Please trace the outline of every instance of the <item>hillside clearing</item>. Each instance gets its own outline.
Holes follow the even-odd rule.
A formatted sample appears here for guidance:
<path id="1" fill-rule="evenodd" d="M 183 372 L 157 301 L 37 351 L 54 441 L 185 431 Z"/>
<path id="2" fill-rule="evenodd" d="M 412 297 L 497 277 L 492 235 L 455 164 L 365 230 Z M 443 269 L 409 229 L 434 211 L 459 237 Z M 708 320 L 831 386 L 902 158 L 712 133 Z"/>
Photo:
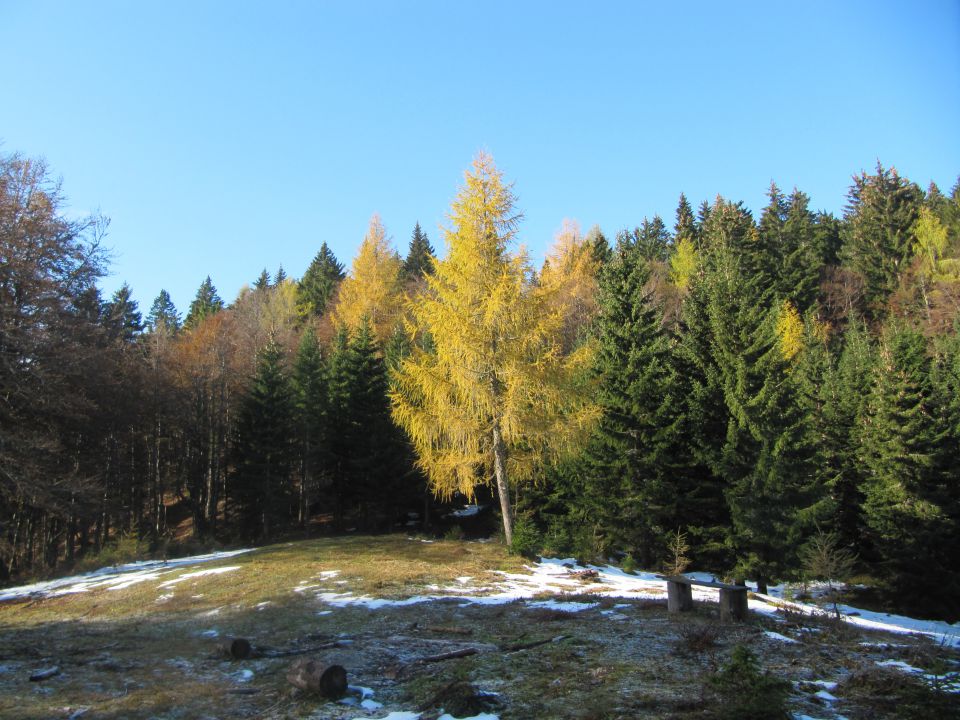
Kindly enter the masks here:
<path id="1" fill-rule="evenodd" d="M 653 577 L 603 569 L 598 578 L 578 576 L 560 561 L 529 565 L 494 543 L 424 540 L 400 535 L 327 539 L 282 544 L 226 556 L 133 567 L 126 573 L 104 573 L 28 594 L 0 593 L 0 662 L 0 717 L 15 718 L 377 718 L 404 711 L 435 718 L 442 707 L 459 718 L 487 713 L 502 718 L 712 718 L 718 700 L 705 681 L 740 643 L 752 648 L 764 668 L 791 682 L 790 711 L 813 718 L 895 717 L 916 705 L 887 701 L 932 684 L 956 691 L 956 637 L 898 634 L 805 615 L 801 606 L 785 604 L 775 613 L 772 598 L 752 597 L 750 622 L 721 626 L 715 604 L 704 594 L 692 614 L 667 615 L 662 584 Z M 343 702 L 330 702 L 295 692 L 284 679 L 287 666 L 300 654 L 342 664 L 354 689 Z M 249 638 L 261 657 L 229 662 L 216 655 L 216 641 L 230 635 Z M 443 692 L 467 684 L 478 692 L 458 699 Z M 429 663 L 422 660 L 471 649 L 475 654 Z M 57 668 L 46 680 L 30 682 L 31 674 Z M 913 702 L 938 703 L 940 696 L 929 692 Z"/>

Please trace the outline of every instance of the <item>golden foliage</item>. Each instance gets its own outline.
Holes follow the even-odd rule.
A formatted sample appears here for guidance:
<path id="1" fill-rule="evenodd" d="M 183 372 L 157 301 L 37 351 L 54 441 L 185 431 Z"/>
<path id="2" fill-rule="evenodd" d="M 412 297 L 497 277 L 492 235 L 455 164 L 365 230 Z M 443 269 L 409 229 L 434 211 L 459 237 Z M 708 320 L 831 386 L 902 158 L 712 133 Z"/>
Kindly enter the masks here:
<path id="1" fill-rule="evenodd" d="M 804 347 L 804 324 L 797 310 L 789 300 L 785 300 L 781 306 L 776 325 L 776 331 L 779 338 L 781 352 L 785 360 L 792 360 Z"/>
<path id="2" fill-rule="evenodd" d="M 670 278 L 672 283 L 682 291 L 686 291 L 692 278 L 697 270 L 698 261 L 696 250 L 692 241 L 687 238 L 682 238 L 677 244 L 674 252 L 670 258 Z"/>
<path id="3" fill-rule="evenodd" d="M 505 452 L 507 476 L 514 479 L 528 478 L 545 454 L 575 447 L 592 425 L 597 412 L 584 393 L 589 351 L 586 347 L 564 356 L 559 345 L 564 312 L 548 303 L 529 281 L 531 271 L 525 254 L 508 252 L 520 215 L 514 208 L 515 197 L 488 155 L 480 153 L 452 205 L 449 228 L 444 232 L 449 251 L 427 278 L 428 290 L 412 302 L 410 331 L 430 338 L 404 360 L 395 376 L 391 396 L 395 420 L 407 431 L 436 493 L 445 498 L 459 492 L 472 497 L 476 484 L 491 482 L 498 437 Z"/>
<path id="4" fill-rule="evenodd" d="M 378 339 L 383 343 L 391 334 L 400 320 L 403 301 L 403 290 L 401 273 L 402 261 L 390 244 L 379 216 L 375 214 L 371 218 L 368 231 L 352 264 L 350 273 L 341 284 L 334 314 L 335 319 L 352 330 L 359 328 L 364 318 L 368 320 Z"/>
<path id="5" fill-rule="evenodd" d="M 591 246 L 580 232 L 579 226 L 574 221 L 564 220 L 563 225 L 546 257 L 540 276 L 540 291 L 548 308 L 561 314 L 562 322 L 562 346 L 565 351 L 570 351 L 583 339 L 598 310 L 597 297 L 597 277 L 599 262 L 594 258 Z"/>
<path id="6" fill-rule="evenodd" d="M 947 229 L 940 222 L 934 213 L 928 207 L 922 207 L 914 231 L 916 241 L 913 247 L 915 255 L 921 258 L 924 274 L 928 276 L 934 276 L 938 274 L 943 256 L 947 246 Z"/>

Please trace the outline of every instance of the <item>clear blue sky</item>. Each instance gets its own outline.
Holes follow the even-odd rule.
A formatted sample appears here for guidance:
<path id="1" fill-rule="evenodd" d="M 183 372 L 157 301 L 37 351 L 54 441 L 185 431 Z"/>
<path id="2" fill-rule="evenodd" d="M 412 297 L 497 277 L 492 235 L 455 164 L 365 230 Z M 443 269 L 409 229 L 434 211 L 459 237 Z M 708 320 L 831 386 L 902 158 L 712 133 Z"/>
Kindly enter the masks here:
<path id="1" fill-rule="evenodd" d="M 99 209 L 111 219 L 112 274 L 102 283 L 106 296 L 127 280 L 144 311 L 163 287 L 183 312 L 207 273 L 227 302 L 264 267 L 299 277 L 324 240 L 348 267 L 373 212 L 379 212 L 401 253 L 417 219 L 441 250 L 440 224 L 474 154 L 486 148 L 514 186 L 525 217 L 520 239 L 540 258 L 565 217 L 601 226 L 609 236 L 658 212 L 670 223 L 681 190 L 695 205 L 720 193 L 760 211 L 769 181 L 808 192 L 815 207 L 841 213 L 851 175 L 882 160 L 925 187 L 931 179 L 948 190 L 960 174 L 960 2 L 632 2 L 343 2 L 81 1 L 0 0 L 0 139 L 3 151 L 43 157 L 62 179 L 74 213 Z"/>

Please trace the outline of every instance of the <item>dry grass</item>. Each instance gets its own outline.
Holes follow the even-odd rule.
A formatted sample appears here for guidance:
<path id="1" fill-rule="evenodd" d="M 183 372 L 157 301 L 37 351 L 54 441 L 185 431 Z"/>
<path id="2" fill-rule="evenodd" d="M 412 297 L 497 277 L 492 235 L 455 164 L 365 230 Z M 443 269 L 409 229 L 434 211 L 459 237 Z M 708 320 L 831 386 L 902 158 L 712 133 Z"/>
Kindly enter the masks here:
<path id="1" fill-rule="evenodd" d="M 789 645 L 768 641 L 760 632 L 761 621 L 720 626 L 717 608 L 702 602 L 694 613 L 669 616 L 663 602 L 608 600 L 587 591 L 563 599 L 601 602 L 582 612 L 529 608 L 521 602 L 492 606 L 462 603 L 458 598 L 373 611 L 360 607 L 328 608 L 313 595 L 318 591 L 398 598 L 428 593 L 470 575 L 479 586 L 497 578 L 489 571 L 519 572 L 524 564 L 495 543 L 429 542 L 398 536 L 326 539 L 279 545 L 196 567 L 179 568 L 160 578 L 120 590 L 101 589 L 47 600 L 0 604 L 0 717 L 21 720 L 45 718 L 309 718 L 338 720 L 432 706 L 447 687 L 469 687 L 499 693 L 494 709 L 501 718 L 705 718 L 714 700 L 705 682 L 739 642 L 754 648 L 764 668 L 790 680 L 836 679 L 871 667 L 890 652 L 864 650 L 855 643 L 838 645 L 828 638 Z M 384 709 L 374 714 L 299 694 L 283 678 L 292 656 L 229 662 L 215 655 L 215 640 L 203 635 L 215 630 L 223 636 L 246 636 L 259 650 L 301 651 L 339 638 L 342 646 L 314 654 L 323 660 L 345 665 L 351 683 L 373 688 Z M 186 579 L 172 588 L 172 597 L 160 603 L 159 584 L 194 570 L 238 565 L 235 571 Z M 850 717 L 867 717 L 859 708 L 877 710 L 869 717 L 888 717 L 886 707 L 866 708 L 852 683 L 842 712 Z M 424 666 L 418 660 L 465 647 L 479 650 L 474 656 Z M 800 691 L 791 700 L 791 710 L 822 717 L 822 706 Z M 31 670 L 58 665 L 60 674 L 39 684 L 28 682 Z M 315 586 L 310 593 L 292 591 L 304 583 Z M 918 658 L 917 642 L 902 652 Z M 676 652 L 683 643 L 694 645 L 689 652 Z M 337 577 L 319 575 L 336 569 Z"/>

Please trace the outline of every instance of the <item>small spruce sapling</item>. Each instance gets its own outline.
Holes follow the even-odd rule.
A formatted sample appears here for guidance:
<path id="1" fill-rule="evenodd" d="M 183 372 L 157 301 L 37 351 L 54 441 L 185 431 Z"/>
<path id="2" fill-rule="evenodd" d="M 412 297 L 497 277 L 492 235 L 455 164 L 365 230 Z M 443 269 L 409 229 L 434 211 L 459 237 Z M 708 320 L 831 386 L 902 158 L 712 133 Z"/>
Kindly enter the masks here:
<path id="1" fill-rule="evenodd" d="M 677 528 L 676 533 L 671 533 L 667 541 L 668 551 L 668 557 L 664 567 L 666 575 L 678 575 L 683 573 L 690 565 L 690 560 L 686 554 L 691 549 L 687 541 L 687 534 Z"/>
<path id="2" fill-rule="evenodd" d="M 806 578 L 826 581 L 828 592 L 826 598 L 832 603 L 835 616 L 839 621 L 840 615 L 838 603 L 839 587 L 835 586 L 835 582 L 845 580 L 852 575 L 858 559 L 853 552 L 842 546 L 839 535 L 835 532 L 825 532 L 818 528 L 817 532 L 804 547 L 801 552 L 804 576 Z"/>

